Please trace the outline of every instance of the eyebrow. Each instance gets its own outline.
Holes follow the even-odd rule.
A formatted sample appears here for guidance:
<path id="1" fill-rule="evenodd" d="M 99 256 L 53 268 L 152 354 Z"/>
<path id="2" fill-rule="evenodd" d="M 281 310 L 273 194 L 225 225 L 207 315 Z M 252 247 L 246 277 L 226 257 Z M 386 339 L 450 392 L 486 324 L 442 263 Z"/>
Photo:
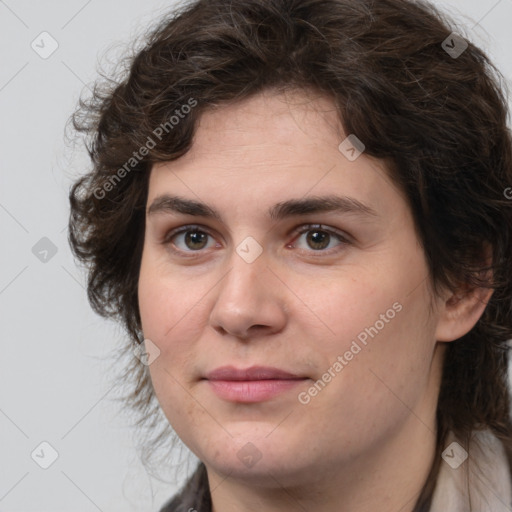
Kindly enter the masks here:
<path id="1" fill-rule="evenodd" d="M 317 213 L 332 212 L 354 214 L 363 217 L 378 217 L 377 212 L 369 206 L 354 198 L 333 195 L 325 196 L 310 196 L 298 199 L 290 199 L 276 204 L 268 209 L 267 214 L 271 220 L 281 220 L 289 217 L 300 216 Z M 223 223 L 220 213 L 207 204 L 194 200 L 177 196 L 163 195 L 156 198 L 148 209 L 148 216 L 158 213 L 176 213 L 215 219 Z"/>

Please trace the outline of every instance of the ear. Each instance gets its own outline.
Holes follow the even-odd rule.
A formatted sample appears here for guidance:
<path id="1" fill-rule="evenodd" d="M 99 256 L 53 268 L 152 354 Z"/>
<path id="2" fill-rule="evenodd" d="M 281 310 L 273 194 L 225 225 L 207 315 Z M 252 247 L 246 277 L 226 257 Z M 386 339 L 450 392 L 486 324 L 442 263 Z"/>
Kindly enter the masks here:
<path id="1" fill-rule="evenodd" d="M 442 298 L 438 298 L 439 314 L 439 318 L 436 330 L 436 341 L 447 342 L 456 340 L 468 333 L 476 324 L 482 315 L 494 291 L 492 288 L 478 287 L 473 287 L 466 284 L 459 287 L 455 292 L 445 291 Z M 492 259 L 489 248 L 486 249 L 486 260 L 489 266 Z M 492 282 L 492 272 L 483 272 L 486 278 L 486 282 Z"/>
<path id="2" fill-rule="evenodd" d="M 475 288 L 468 291 L 457 291 L 446 299 L 439 310 L 439 319 L 436 331 L 436 340 L 446 342 L 453 341 L 468 333 L 477 323 L 484 311 L 493 293 L 493 289 L 483 288 Z"/>

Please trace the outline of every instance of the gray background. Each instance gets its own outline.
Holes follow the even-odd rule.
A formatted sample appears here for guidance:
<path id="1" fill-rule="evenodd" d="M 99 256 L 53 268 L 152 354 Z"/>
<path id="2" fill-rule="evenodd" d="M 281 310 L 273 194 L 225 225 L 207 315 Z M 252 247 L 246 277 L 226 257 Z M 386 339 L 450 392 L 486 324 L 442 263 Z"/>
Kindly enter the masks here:
<path id="1" fill-rule="evenodd" d="M 137 457 L 131 431 L 113 398 L 110 378 L 113 372 L 108 357 L 118 345 L 122 333 L 118 327 L 92 314 L 86 299 L 83 273 L 75 266 L 67 244 L 67 193 L 72 180 L 89 164 L 82 148 L 73 148 L 64 140 L 64 127 L 77 102 L 81 90 L 95 81 L 98 61 L 105 63 L 105 51 L 111 60 L 152 20 L 173 6 L 172 1 L 98 0 L 50 0 L 43 2 L 20 0 L 0 1 L 0 115 L 0 229 L 2 249 L 0 253 L 0 311 L 2 326 L 2 356 L 0 360 L 0 512 L 92 512 L 143 511 L 155 510 L 174 493 L 177 484 L 170 476 L 165 483 L 147 474 Z M 471 39 L 488 51 L 508 80 L 512 79 L 512 30 L 512 0 L 456 0 L 435 2 L 462 20 Z M 38 36 L 46 30 L 57 43 L 59 48 L 45 60 L 30 46 L 35 39 L 39 53 L 52 48 L 48 37 L 43 48 Z M 38 446 L 46 440 L 60 455 L 48 469 L 42 469 L 30 455 L 37 448 L 34 459 L 49 462 L 50 449 Z"/>

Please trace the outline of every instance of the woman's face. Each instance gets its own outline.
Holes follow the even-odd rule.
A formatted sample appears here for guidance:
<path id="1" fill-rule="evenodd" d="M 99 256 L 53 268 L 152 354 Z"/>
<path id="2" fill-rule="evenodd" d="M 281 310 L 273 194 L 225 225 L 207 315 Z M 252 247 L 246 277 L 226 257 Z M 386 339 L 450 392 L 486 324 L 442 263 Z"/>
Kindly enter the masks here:
<path id="1" fill-rule="evenodd" d="M 327 98 L 306 96 L 303 92 L 285 96 L 269 92 L 203 114 L 191 150 L 178 160 L 154 166 L 150 175 L 146 231 L 139 283 L 139 301 L 144 337 L 161 352 L 149 367 L 156 395 L 168 420 L 183 442 L 206 464 L 210 474 L 225 475 L 266 485 L 301 485 L 345 469 L 366 467 L 390 450 L 406 452 L 417 439 L 433 438 L 442 355 L 435 334 L 438 317 L 428 284 L 428 270 L 408 206 L 387 175 L 383 163 L 351 149 L 339 125 L 333 103 Z"/>

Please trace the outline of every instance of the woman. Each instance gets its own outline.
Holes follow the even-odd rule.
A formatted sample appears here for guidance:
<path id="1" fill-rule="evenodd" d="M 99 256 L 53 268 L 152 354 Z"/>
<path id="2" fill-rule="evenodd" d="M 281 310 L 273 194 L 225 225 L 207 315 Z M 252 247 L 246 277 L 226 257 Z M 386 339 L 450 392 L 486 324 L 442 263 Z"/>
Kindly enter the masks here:
<path id="1" fill-rule="evenodd" d="M 75 118 L 75 127 L 88 135 L 93 167 L 71 190 L 70 242 L 77 257 L 89 265 L 89 298 L 99 314 L 120 318 L 139 357 L 127 374 L 135 384 L 130 404 L 154 418 L 156 400 L 175 433 L 201 462 L 182 492 L 167 503 L 161 511 L 446 511 L 510 511 L 512 442 L 507 374 L 508 341 L 512 336 L 512 204 L 506 192 L 512 181 L 512 141 L 506 125 L 507 107 L 499 76 L 483 52 L 457 34 L 431 4 L 401 0 L 197 0 L 160 23 L 131 62 L 128 75 L 118 83 L 97 89 Z"/>

